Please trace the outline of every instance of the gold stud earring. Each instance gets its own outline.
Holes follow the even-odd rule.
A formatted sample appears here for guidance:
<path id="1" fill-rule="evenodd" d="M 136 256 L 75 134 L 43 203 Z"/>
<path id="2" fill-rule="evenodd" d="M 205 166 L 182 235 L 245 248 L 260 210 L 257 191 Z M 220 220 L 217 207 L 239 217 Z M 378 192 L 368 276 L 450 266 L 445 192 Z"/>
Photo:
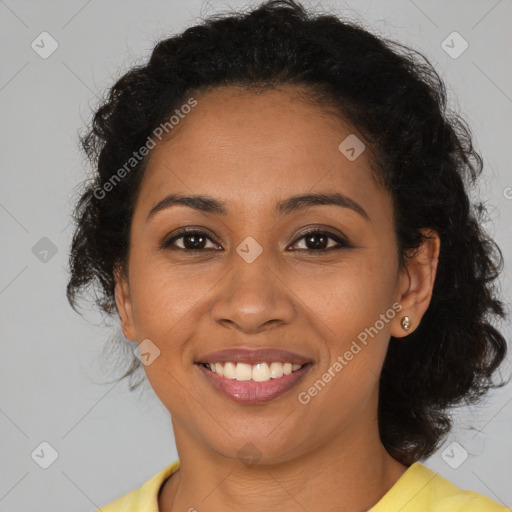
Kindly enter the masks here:
<path id="1" fill-rule="evenodd" d="M 401 325 L 404 331 L 409 331 L 411 327 L 411 322 L 409 316 L 403 316 L 401 320 Z"/>

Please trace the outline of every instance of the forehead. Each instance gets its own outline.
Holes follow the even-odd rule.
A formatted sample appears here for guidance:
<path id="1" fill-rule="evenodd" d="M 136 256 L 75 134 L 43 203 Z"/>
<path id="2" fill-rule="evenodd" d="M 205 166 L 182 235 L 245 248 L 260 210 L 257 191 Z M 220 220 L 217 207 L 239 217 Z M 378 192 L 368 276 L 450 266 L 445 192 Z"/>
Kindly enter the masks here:
<path id="1" fill-rule="evenodd" d="M 374 180 L 367 149 L 357 158 L 351 161 L 338 147 L 348 136 L 362 138 L 353 127 L 338 116 L 331 115 L 301 97 L 293 87 L 285 87 L 257 92 L 230 86 L 195 95 L 198 104 L 182 118 L 169 137 L 160 143 L 151 151 L 139 198 L 148 207 L 162 196 L 171 192 L 192 193 L 207 193 L 236 206 L 265 207 L 269 200 L 317 190 L 336 190 L 352 196 L 357 201 L 371 203 L 376 201 L 375 195 L 384 195 Z"/>

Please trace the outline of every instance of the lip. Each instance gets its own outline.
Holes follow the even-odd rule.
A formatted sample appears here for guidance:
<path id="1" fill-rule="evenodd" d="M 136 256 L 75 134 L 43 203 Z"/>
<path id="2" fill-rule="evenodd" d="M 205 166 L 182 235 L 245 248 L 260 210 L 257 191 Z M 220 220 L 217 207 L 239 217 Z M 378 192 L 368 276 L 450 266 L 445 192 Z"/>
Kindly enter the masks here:
<path id="1" fill-rule="evenodd" d="M 221 392 L 225 396 L 241 404 L 260 404 L 268 402 L 277 398 L 293 388 L 311 368 L 312 364 L 306 364 L 300 369 L 290 374 L 263 382 L 247 381 L 239 381 L 222 377 L 218 374 L 210 370 L 200 363 L 194 364 L 201 372 L 205 378 L 216 390 Z M 288 358 L 285 362 L 291 362 Z M 222 360 L 218 360 L 214 362 L 222 362 Z M 218 352 L 216 357 L 220 357 Z"/>
<path id="2" fill-rule="evenodd" d="M 239 362 L 254 365 L 263 362 L 271 363 L 276 362 L 299 364 L 303 365 L 312 362 L 311 359 L 296 353 L 285 350 L 266 347 L 256 349 L 254 348 L 238 347 L 211 352 L 200 356 L 196 358 L 195 363 L 221 363 L 230 362 L 237 363 Z"/>

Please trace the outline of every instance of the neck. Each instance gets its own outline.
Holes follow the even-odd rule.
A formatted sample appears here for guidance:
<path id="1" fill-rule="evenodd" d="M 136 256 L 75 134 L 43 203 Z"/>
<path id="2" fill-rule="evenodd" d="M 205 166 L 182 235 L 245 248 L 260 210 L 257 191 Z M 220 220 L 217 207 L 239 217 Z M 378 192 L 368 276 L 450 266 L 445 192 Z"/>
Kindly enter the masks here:
<path id="1" fill-rule="evenodd" d="M 173 512 L 179 510 L 200 510 L 206 506 L 210 512 L 221 512 L 229 509 L 259 512 L 263 509 L 292 510 L 334 510 L 341 511 L 368 510 L 378 502 L 402 475 L 407 468 L 394 459 L 387 453 L 376 432 L 371 437 L 364 431 L 342 434 L 306 453 L 279 463 L 255 464 L 249 467 L 236 460 L 226 458 L 203 446 L 198 446 L 197 439 L 190 436 L 186 429 L 174 424 L 176 442 L 180 456 L 180 470 L 166 481 L 159 497 L 159 512 Z"/>

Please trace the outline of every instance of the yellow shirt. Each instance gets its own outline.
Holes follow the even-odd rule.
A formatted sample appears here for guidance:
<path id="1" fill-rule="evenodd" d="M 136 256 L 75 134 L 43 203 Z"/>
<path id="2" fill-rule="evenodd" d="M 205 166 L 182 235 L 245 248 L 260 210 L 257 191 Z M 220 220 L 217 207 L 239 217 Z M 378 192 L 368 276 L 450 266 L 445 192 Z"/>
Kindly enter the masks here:
<path id="1" fill-rule="evenodd" d="M 502 505 L 480 494 L 470 491 L 461 490 L 450 482 L 419 463 L 413 463 L 393 486 L 369 512 L 511 512 L 512 509 Z M 179 459 L 156 474 L 138 489 L 132 491 L 108 505 L 103 507 L 95 512 L 159 512 L 157 499 L 160 488 L 167 478 L 179 469 Z"/>

